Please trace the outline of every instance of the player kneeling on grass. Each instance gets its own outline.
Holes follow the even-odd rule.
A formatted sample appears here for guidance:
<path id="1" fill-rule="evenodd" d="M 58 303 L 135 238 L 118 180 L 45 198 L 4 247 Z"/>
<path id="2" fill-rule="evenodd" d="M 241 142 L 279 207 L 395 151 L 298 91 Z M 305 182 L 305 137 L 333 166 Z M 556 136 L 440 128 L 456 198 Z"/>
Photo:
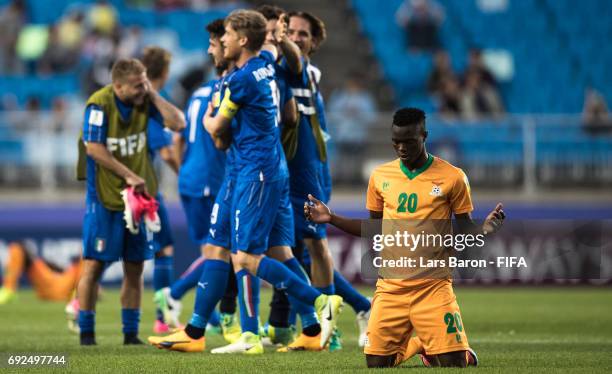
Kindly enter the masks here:
<path id="1" fill-rule="evenodd" d="M 97 285 L 106 264 L 123 259 L 124 276 L 121 292 L 121 297 L 124 344 L 143 344 L 137 337 L 140 317 L 143 262 L 153 256 L 153 247 L 150 243 L 153 231 L 159 231 L 159 219 L 156 214 L 157 204 L 147 193 L 155 196 L 157 192 L 157 182 L 147 147 L 147 126 L 151 118 L 178 132 L 186 126 L 182 112 L 162 98 L 152 87 L 142 63 L 135 59 L 121 59 L 114 64 L 111 71 L 112 83 L 94 93 L 87 101 L 83 128 L 79 142 L 79 159 L 77 174 L 80 180 L 86 179 L 86 209 L 83 232 L 83 273 L 78 285 L 80 341 L 81 345 L 96 345 L 94 331 L 96 295 Z"/>
<path id="2" fill-rule="evenodd" d="M 505 217 L 501 203 L 488 215 L 482 227 L 476 226 L 469 213 L 473 210 L 467 178 L 462 170 L 426 152 L 425 143 L 428 134 L 425 125 L 425 112 L 414 108 L 405 108 L 395 112 L 391 129 L 392 143 L 398 159 L 379 166 L 372 173 L 368 186 L 366 206 L 372 219 L 399 220 L 450 220 L 453 213 L 461 232 L 489 234 L 496 231 L 501 225 Z M 372 306 L 364 352 L 368 367 L 394 367 L 418 353 L 426 366 L 461 367 L 477 364 L 477 357 L 469 346 L 452 286 L 452 280 L 449 276 L 433 279 L 388 279 L 379 276 Z M 348 233 L 358 236 L 362 235 L 362 220 L 345 218 L 335 214 L 323 203 L 309 194 L 310 202 L 304 204 L 304 214 L 310 220 L 317 223 L 330 223 Z M 404 198 L 407 192 L 411 194 L 412 199 Z M 406 200 L 412 200 L 412 204 L 406 207 Z"/>

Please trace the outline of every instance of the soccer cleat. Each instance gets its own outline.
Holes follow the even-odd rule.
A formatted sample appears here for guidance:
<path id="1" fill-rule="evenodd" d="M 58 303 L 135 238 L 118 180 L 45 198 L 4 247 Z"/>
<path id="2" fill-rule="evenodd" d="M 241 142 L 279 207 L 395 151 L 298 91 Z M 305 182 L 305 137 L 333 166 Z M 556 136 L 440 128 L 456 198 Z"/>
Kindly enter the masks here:
<path id="1" fill-rule="evenodd" d="M 239 340 L 242 332 L 240 325 L 237 320 L 234 314 L 221 313 L 221 327 L 224 339 L 229 343 L 233 343 Z"/>
<path id="2" fill-rule="evenodd" d="M 367 311 L 360 311 L 356 316 L 356 320 L 358 327 L 359 331 L 358 346 L 360 347 L 364 347 L 366 343 L 368 322 L 370 315 L 371 308 Z"/>
<path id="3" fill-rule="evenodd" d="M 133 187 L 128 187 L 121 191 L 121 195 L 124 203 L 124 218 L 126 222 L 126 227 L 131 233 L 135 235 L 139 233 L 139 228 L 142 217 L 143 211 L 144 211 L 142 206 Z"/>
<path id="4" fill-rule="evenodd" d="M 137 193 L 132 186 L 124 189 L 121 193 L 125 208 L 124 209 L 124 218 L 126 222 L 126 226 L 132 234 L 138 234 L 140 224 L 143 218 L 148 231 L 155 233 L 160 231 L 161 227 L 161 224 L 159 216 L 157 212 L 159 205 L 155 199 L 146 193 Z"/>
<path id="5" fill-rule="evenodd" d="M 340 331 L 336 328 L 333 333 L 330 339 L 329 344 L 329 351 L 332 352 L 337 351 L 342 349 L 342 341 L 341 337 L 342 335 Z"/>
<path id="6" fill-rule="evenodd" d="M 206 330 L 205 330 L 208 335 L 221 335 L 222 333 L 222 327 L 219 325 L 213 325 L 209 323 L 207 323 Z"/>
<path id="7" fill-rule="evenodd" d="M 145 225 L 150 232 L 156 233 L 161 230 L 161 221 L 158 214 L 159 203 L 152 197 L 146 193 L 142 194 L 137 195 L 141 202 L 144 208 L 144 219 Z"/>
<path id="8" fill-rule="evenodd" d="M 264 349 L 259 335 L 256 335 L 248 331 L 243 333 L 237 341 L 231 344 L 211 350 L 211 354 L 230 354 L 234 353 L 245 354 L 264 354 Z"/>
<path id="9" fill-rule="evenodd" d="M 154 302 L 159 310 L 161 310 L 163 315 L 164 321 L 169 327 L 177 328 L 182 327 L 179 321 L 179 317 L 181 312 L 182 306 L 180 301 L 173 299 L 170 294 L 170 287 L 165 287 L 155 292 L 154 297 Z"/>
<path id="10" fill-rule="evenodd" d="M 289 327 L 285 328 L 279 327 L 275 327 L 268 324 L 263 328 L 265 334 L 262 340 L 263 346 L 285 346 L 289 344 L 295 340 L 295 327 Z"/>
<path id="11" fill-rule="evenodd" d="M 165 323 L 164 322 L 159 320 L 155 320 L 153 330 L 155 334 L 159 334 L 168 333 L 170 330 L 169 326 Z"/>
<path id="12" fill-rule="evenodd" d="M 468 348 L 467 352 L 468 366 L 478 366 L 479 361 L 476 353 L 472 348 Z"/>
<path id="13" fill-rule="evenodd" d="M 83 346 L 90 346 L 97 345 L 95 338 L 95 333 L 93 332 L 81 332 L 80 335 L 80 345 Z"/>
<path id="14" fill-rule="evenodd" d="M 323 348 L 327 345 L 336 325 L 338 317 L 342 309 L 343 303 L 342 297 L 335 295 L 329 295 L 321 294 L 315 301 L 315 308 L 321 327 L 321 331 L 320 338 L 321 336 L 320 347 Z"/>
<path id="15" fill-rule="evenodd" d="M 321 345 L 322 338 L 321 337 L 321 333 L 315 336 L 310 337 L 302 333 L 295 341 L 284 347 L 279 348 L 276 352 L 280 352 L 305 351 L 320 351 L 324 349 Z"/>
<path id="16" fill-rule="evenodd" d="M 145 343 L 139 339 L 137 335 L 126 335 L 128 334 L 124 335 L 124 345 L 142 345 Z"/>
<path id="17" fill-rule="evenodd" d="M 205 348 L 205 338 L 193 339 L 186 334 L 184 330 L 181 330 L 165 337 L 153 336 L 148 337 L 148 342 L 152 345 L 160 349 L 165 349 L 173 351 L 188 352 L 203 352 Z"/>
<path id="18" fill-rule="evenodd" d="M 16 291 L 6 287 L 2 287 L 1 289 L 0 287 L 0 305 L 2 305 L 6 304 L 15 299 L 16 295 Z"/>
<path id="19" fill-rule="evenodd" d="M 65 313 L 66 313 L 68 329 L 72 332 L 79 333 L 80 329 L 78 323 L 79 305 L 79 301 L 75 296 L 65 307 Z"/>

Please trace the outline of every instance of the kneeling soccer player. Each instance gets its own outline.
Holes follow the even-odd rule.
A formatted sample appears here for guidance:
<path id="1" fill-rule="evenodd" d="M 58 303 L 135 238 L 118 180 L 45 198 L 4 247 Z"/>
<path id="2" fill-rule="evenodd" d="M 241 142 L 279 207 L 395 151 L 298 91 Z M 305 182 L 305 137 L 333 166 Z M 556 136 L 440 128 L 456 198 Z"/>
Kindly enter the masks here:
<path id="1" fill-rule="evenodd" d="M 426 366 L 462 367 L 477 364 L 476 354 L 470 349 L 452 286 L 452 279 L 446 277 L 439 279 L 387 279 L 379 276 L 368 327 L 367 340 L 364 350 L 368 367 L 394 367 L 416 354 L 420 354 Z M 424 111 L 413 108 L 399 109 L 394 115 L 392 127 L 392 144 L 399 158 L 375 168 L 370 178 L 366 204 L 372 219 L 429 219 L 448 220 L 455 214 L 460 231 L 474 233 L 492 233 L 500 227 L 505 217 L 501 203 L 488 215 L 483 226 L 479 227 L 471 220 L 470 213 L 473 209 L 468 181 L 462 170 L 426 152 L 425 143 L 427 136 Z M 332 213 L 326 205 L 309 195 L 310 203 L 304 204 L 304 213 L 308 219 L 318 223 L 330 223 L 346 232 L 360 236 L 362 220 L 345 218 Z"/>

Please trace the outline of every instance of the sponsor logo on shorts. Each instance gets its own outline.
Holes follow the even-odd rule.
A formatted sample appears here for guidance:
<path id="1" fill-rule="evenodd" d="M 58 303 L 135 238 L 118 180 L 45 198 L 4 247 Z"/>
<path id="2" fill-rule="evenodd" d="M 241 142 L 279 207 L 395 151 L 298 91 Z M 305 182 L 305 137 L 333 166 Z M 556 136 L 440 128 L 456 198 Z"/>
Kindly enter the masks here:
<path id="1" fill-rule="evenodd" d="M 100 238 L 97 238 L 95 242 L 95 249 L 97 252 L 101 252 L 104 251 L 105 247 L 105 240 Z"/>

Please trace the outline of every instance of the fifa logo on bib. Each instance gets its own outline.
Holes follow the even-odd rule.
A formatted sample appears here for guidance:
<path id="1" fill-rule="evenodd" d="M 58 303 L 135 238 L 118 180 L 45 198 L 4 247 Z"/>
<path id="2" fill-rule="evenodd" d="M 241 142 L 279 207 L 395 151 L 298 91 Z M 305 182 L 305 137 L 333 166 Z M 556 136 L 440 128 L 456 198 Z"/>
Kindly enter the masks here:
<path id="1" fill-rule="evenodd" d="M 440 186 L 434 184 L 432 188 L 432 191 L 429 193 L 431 196 L 438 197 L 442 196 L 442 191 L 440 187 Z"/>

